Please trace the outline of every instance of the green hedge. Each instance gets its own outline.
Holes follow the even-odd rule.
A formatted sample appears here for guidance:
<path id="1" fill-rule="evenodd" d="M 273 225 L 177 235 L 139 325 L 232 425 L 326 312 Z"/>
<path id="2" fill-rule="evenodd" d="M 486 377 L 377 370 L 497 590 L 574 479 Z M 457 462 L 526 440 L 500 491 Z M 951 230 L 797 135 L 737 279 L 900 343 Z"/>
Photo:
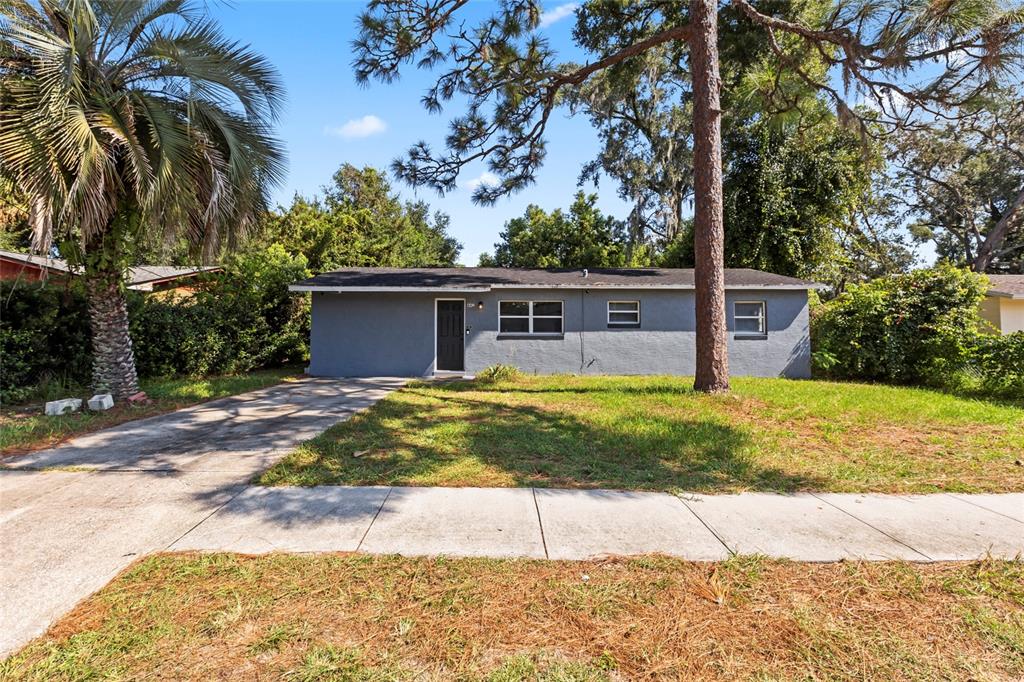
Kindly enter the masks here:
<path id="1" fill-rule="evenodd" d="M 287 285 L 309 275 L 304 257 L 291 257 L 277 244 L 268 249 L 231 258 L 225 264 L 225 273 L 213 276 L 192 296 L 167 296 L 128 291 L 130 325 L 138 372 L 142 377 L 234 373 L 300 361 L 308 358 L 309 298 L 288 293 Z M 0 287 L 0 350 L 3 364 L 0 382 L 0 400 L 13 403 L 44 392 L 47 385 L 65 386 L 89 383 L 91 372 L 90 332 L 84 295 L 77 283 L 66 287 L 3 283 Z"/>
<path id="2" fill-rule="evenodd" d="M 817 374 L 829 377 L 927 386 L 1006 397 L 1024 398 L 1024 343 L 1021 334 L 998 336 L 980 332 L 979 304 L 988 285 L 985 277 L 944 263 L 936 267 L 883 278 L 851 288 L 833 300 L 813 307 L 811 328 L 814 365 Z"/>
<path id="3" fill-rule="evenodd" d="M 79 287 L 68 289 L 29 283 L 0 282 L 0 387 L 0 399 L 4 402 L 18 402 L 29 396 L 39 384 L 55 382 L 73 384 L 88 382 L 91 372 L 90 337 L 85 299 Z"/>

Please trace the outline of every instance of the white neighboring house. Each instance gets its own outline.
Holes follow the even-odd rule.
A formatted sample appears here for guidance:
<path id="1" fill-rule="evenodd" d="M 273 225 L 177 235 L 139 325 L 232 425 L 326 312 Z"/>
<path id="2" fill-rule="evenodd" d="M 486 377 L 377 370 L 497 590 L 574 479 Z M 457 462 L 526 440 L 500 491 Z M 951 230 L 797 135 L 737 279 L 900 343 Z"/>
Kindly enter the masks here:
<path id="1" fill-rule="evenodd" d="M 993 330 L 1003 334 L 1008 334 L 1019 331 L 1024 331 L 1024 275 L 988 275 L 991 285 L 980 307 L 981 316 Z"/>

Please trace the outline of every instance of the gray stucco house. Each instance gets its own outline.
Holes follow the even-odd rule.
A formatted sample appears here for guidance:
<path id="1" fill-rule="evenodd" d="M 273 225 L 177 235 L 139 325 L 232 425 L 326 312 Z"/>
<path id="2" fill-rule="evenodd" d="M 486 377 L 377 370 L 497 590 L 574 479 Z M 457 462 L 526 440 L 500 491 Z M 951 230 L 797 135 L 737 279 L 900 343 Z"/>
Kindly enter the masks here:
<path id="1" fill-rule="evenodd" d="M 312 293 L 311 361 L 308 372 L 316 376 L 427 376 L 450 373 L 471 375 L 497 363 L 513 365 L 528 373 L 636 374 L 693 374 L 695 361 L 695 315 L 694 272 L 690 269 L 614 269 L 558 270 L 488 268 L 352 268 L 323 273 L 291 286 L 291 291 Z M 750 269 L 729 269 L 725 276 L 730 371 L 735 375 L 810 377 L 808 291 L 815 283 Z"/>

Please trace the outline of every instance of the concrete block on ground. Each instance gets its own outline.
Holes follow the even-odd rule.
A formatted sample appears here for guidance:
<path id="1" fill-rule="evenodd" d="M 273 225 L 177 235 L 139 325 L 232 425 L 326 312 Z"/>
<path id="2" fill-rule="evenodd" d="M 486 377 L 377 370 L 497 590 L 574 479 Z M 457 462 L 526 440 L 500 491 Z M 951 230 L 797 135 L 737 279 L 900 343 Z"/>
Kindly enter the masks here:
<path id="1" fill-rule="evenodd" d="M 45 404 L 45 414 L 48 416 L 57 416 L 68 413 L 77 411 L 81 408 L 82 400 L 77 398 L 68 398 L 54 401 L 50 401 Z"/>
<path id="2" fill-rule="evenodd" d="M 287 487 L 250 487 L 174 544 L 172 550 L 197 550 L 228 551 L 255 554 L 277 551 L 298 552 L 355 551 L 385 499 L 390 488 L 384 487 L 356 487 L 320 486 L 303 488 Z"/>
<path id="3" fill-rule="evenodd" d="M 730 549 L 738 554 L 758 554 L 804 561 L 837 561 L 843 559 L 864 559 L 871 560 L 900 559 L 922 561 L 928 558 L 811 494 L 741 493 L 728 495 L 682 495 L 685 504 L 714 531 Z"/>
<path id="4" fill-rule="evenodd" d="M 97 394 L 88 400 L 88 406 L 90 410 L 99 411 L 103 411 L 113 408 L 114 402 L 111 394 Z"/>
<path id="5" fill-rule="evenodd" d="M 855 495 L 819 494 L 820 498 L 921 552 L 934 560 L 972 560 L 991 555 L 998 558 L 1011 558 L 1024 554 L 1024 524 L 951 495 L 936 494 L 899 496 L 874 494 Z"/>
<path id="6" fill-rule="evenodd" d="M 549 558 L 570 560 L 585 559 L 602 556 L 659 553 L 700 561 L 714 561 L 728 559 L 729 551 L 676 496 L 664 493 L 629 492 L 625 491 L 535 489 Z"/>
<path id="7" fill-rule="evenodd" d="M 361 551 L 426 556 L 446 555 L 455 556 L 527 557 L 545 558 L 545 553 L 532 489 L 430 488 L 396 488 L 392 491 L 361 545 Z"/>

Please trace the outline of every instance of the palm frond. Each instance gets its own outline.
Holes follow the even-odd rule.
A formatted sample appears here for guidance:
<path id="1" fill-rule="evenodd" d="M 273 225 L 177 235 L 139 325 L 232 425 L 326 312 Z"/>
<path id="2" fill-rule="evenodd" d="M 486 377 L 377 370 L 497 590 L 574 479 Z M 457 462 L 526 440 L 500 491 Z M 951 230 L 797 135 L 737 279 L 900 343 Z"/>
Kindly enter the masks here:
<path id="1" fill-rule="evenodd" d="M 265 208 L 268 190 L 285 176 L 284 151 L 270 129 L 281 110 L 284 92 L 277 72 L 248 46 L 227 39 L 217 25 L 204 17 L 203 5 L 189 0 L 0 0 L 0 171 L 30 197 L 39 244 L 49 243 L 55 233 L 85 243 L 109 231 L 113 219 L 127 211 L 142 218 L 141 228 L 186 236 L 210 256 Z"/>

